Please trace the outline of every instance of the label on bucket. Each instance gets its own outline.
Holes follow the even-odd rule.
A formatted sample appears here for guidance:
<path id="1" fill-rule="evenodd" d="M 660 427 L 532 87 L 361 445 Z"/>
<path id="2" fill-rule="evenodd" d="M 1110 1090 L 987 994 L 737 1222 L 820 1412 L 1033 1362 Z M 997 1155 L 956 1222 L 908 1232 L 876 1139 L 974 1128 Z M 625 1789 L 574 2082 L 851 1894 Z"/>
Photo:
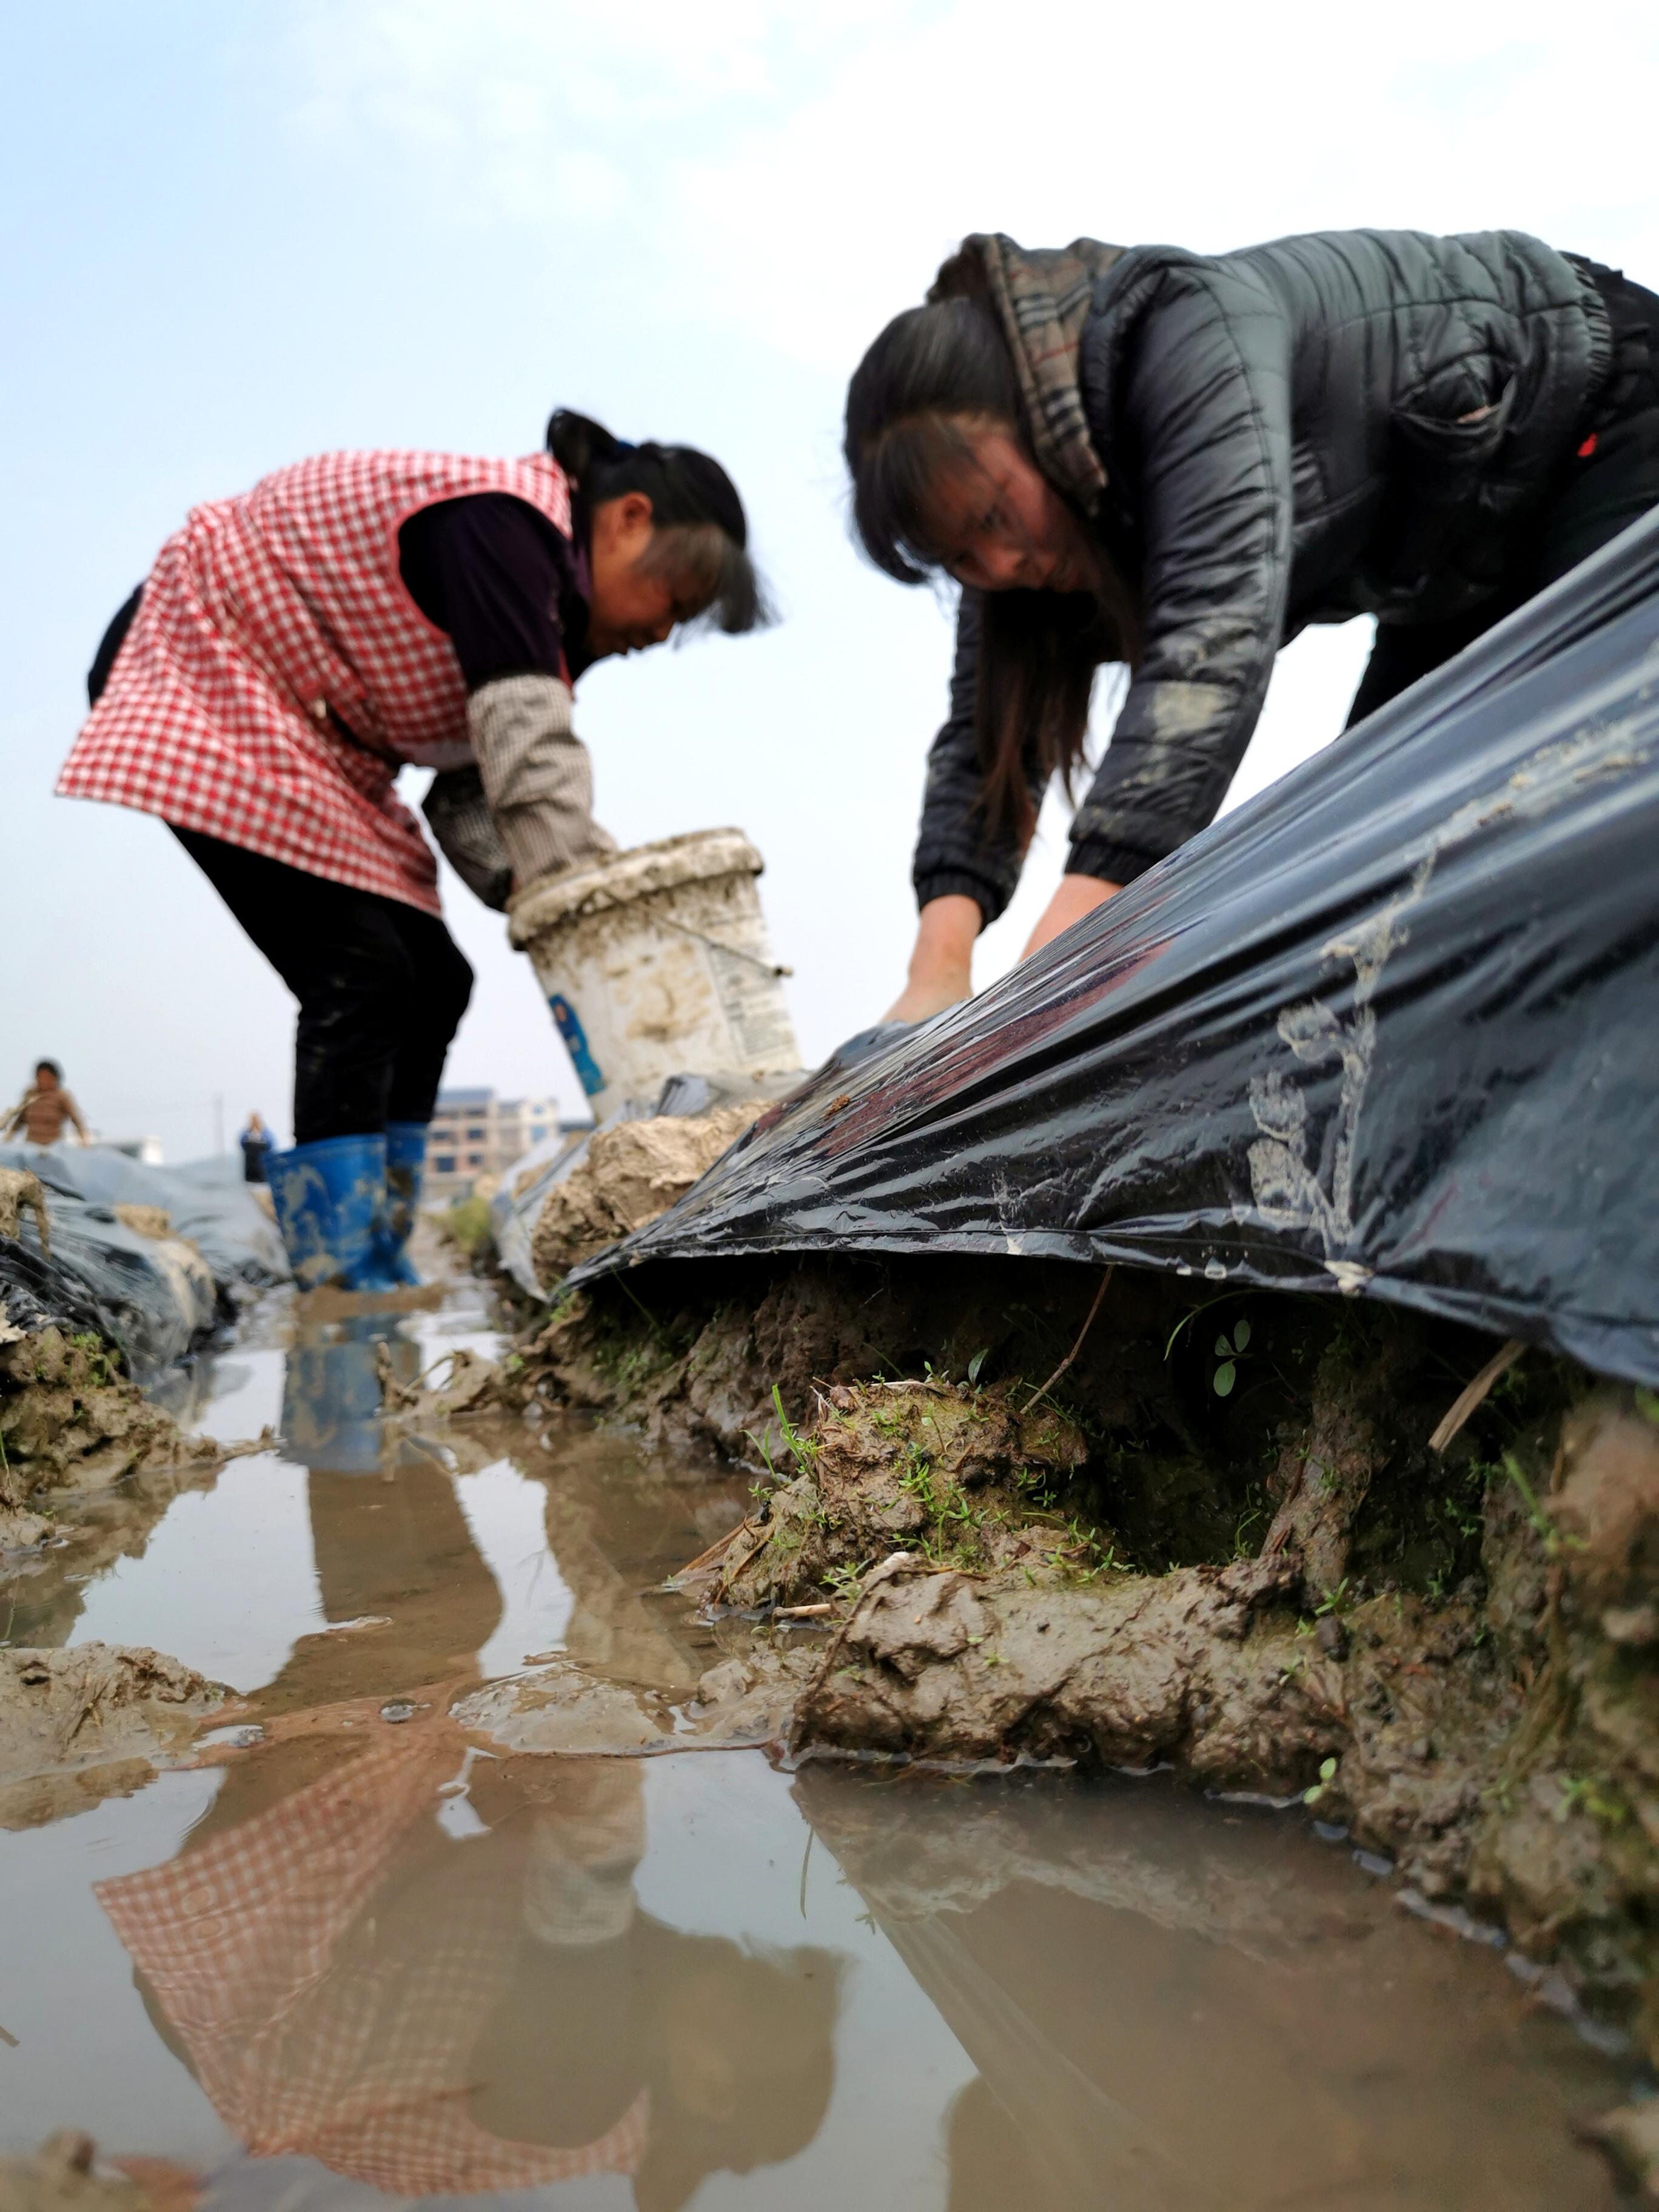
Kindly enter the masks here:
<path id="1" fill-rule="evenodd" d="M 738 1046 L 741 1064 L 749 1068 L 787 1068 L 797 1063 L 799 1056 L 787 1010 L 778 983 L 776 969 L 744 949 L 726 947 L 712 939 L 705 939 L 709 966 L 722 1010 Z"/>
<path id="2" fill-rule="evenodd" d="M 574 1008 L 562 994 L 555 994 L 550 995 L 548 1004 L 556 1027 L 586 1096 L 592 1097 L 605 1088 L 605 1078 L 592 1057 L 582 1024 Z"/>

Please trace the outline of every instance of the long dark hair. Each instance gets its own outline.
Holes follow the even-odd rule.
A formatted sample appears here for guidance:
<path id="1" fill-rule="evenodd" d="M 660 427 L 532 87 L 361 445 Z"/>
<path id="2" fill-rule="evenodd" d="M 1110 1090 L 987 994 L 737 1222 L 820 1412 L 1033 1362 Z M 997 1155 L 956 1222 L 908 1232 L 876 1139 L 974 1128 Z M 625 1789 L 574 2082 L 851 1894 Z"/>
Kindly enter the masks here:
<path id="1" fill-rule="evenodd" d="M 690 447 L 621 441 L 597 421 L 562 408 L 551 415 L 546 430 L 546 448 L 578 489 L 588 509 L 637 490 L 650 499 L 656 536 L 651 557 L 685 576 L 705 603 L 703 617 L 728 635 L 746 633 L 773 619 L 769 599 L 747 550 L 748 525 L 740 496 L 725 470 L 713 458 Z"/>
<path id="2" fill-rule="evenodd" d="M 927 522 L 933 491 L 942 473 L 972 459 L 963 419 L 993 422 L 1018 442 L 1035 464 L 1013 361 L 988 298 L 955 295 L 908 310 L 891 320 L 866 352 L 848 386 L 844 441 L 857 536 L 871 561 L 902 584 L 920 585 L 943 567 Z M 1139 624 L 1131 593 L 1102 548 L 1098 549 L 1099 590 L 1083 593 L 1012 590 L 985 592 L 974 718 L 981 773 L 981 807 L 990 832 L 1011 830 L 1024 843 L 1035 824 L 1030 782 L 1060 772 L 1069 791 L 1083 756 L 1094 674 L 1100 664 L 1138 658 Z"/>

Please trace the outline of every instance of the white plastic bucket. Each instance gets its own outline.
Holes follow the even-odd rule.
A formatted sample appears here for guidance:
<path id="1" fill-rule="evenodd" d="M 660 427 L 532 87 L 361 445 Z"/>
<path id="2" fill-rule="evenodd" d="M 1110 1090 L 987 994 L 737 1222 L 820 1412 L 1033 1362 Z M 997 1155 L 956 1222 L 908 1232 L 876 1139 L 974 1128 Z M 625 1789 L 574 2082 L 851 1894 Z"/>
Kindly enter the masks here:
<path id="1" fill-rule="evenodd" d="M 796 1070 L 800 1058 L 774 958 L 755 883 L 764 862 L 740 830 L 724 829 L 684 835 L 603 857 L 526 887 L 509 902 L 509 936 L 514 946 L 527 952 L 597 1119 L 602 1120 L 626 1099 L 651 1099 L 672 1073 L 767 1075 Z"/>

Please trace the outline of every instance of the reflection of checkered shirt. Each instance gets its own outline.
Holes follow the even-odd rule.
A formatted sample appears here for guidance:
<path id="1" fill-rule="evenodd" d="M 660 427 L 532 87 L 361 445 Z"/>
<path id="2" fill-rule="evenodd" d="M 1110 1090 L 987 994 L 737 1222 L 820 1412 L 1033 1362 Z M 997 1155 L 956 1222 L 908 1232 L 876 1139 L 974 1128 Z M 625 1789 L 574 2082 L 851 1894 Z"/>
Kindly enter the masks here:
<path id="1" fill-rule="evenodd" d="M 469 1881 L 465 1844 L 443 1885 L 445 1906 L 412 1954 L 394 1959 L 361 1936 L 394 1886 L 399 1849 L 422 1850 L 438 1784 L 454 1765 L 453 1742 L 426 1748 L 417 1741 L 375 1751 L 165 1866 L 98 1885 L 100 1902 L 185 2045 L 192 2069 L 225 2124 L 255 2155 L 309 2154 L 337 2172 L 402 2197 L 523 2189 L 598 2172 L 634 2173 L 645 2151 L 650 2101 L 645 2090 L 605 2136 L 574 2150 L 503 2141 L 481 2130 L 466 2109 L 475 2042 L 508 1979 L 523 1927 L 517 1897 L 489 1866 Z"/>
<path id="2" fill-rule="evenodd" d="M 412 816 L 392 793 L 400 763 L 456 767 L 470 758 L 465 685 L 450 640 L 422 616 L 399 579 L 398 529 L 420 508 L 468 493 L 510 492 L 570 533 L 568 482 L 549 456 L 504 462 L 420 453 L 326 453 L 274 473 L 241 496 L 196 507 L 160 553 L 102 696 L 82 730 L 58 782 L 59 793 L 128 805 L 326 878 L 438 912 L 435 864 Z"/>

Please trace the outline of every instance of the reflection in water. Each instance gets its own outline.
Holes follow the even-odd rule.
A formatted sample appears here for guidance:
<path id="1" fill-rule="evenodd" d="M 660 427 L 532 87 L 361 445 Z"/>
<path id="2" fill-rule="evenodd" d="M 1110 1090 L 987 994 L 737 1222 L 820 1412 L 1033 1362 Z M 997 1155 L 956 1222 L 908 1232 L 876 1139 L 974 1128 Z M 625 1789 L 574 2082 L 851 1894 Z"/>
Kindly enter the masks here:
<path id="1" fill-rule="evenodd" d="M 1528 2018 L 1497 1961 L 1426 1937 L 1344 1863 L 1276 1823 L 1221 1814 L 1160 1788 L 889 1784 L 815 1768 L 795 1783 L 795 1799 L 870 1909 L 872 1919 L 978 2071 L 945 2100 L 897 2037 L 875 2055 L 911 2130 L 939 2144 L 937 2192 L 878 2200 L 965 2212 L 1187 2212 L 1303 2204 L 1352 2212 L 1601 2212 L 1613 2200 L 1599 2166 L 1572 2142 L 1572 2118 L 1609 2101 L 1606 2070 L 1556 2023 Z M 406 1729 L 233 1822 L 223 1794 L 174 1860 L 97 1886 L 159 2031 L 256 2160 L 313 2160 L 337 2179 L 399 2197 L 473 2196 L 617 2175 L 646 2212 L 684 2206 L 711 2175 L 781 2168 L 815 2142 L 831 2106 L 848 1962 L 842 1948 L 686 1932 L 640 1905 L 647 1762 L 479 1755 L 437 1720 Z M 224 2170 L 210 2200 L 229 2211 L 259 2192 L 256 2167 Z M 695 1831 L 656 1840 L 698 1870 Z M 787 1804 L 765 1847 L 782 1858 L 793 1843 Z M 319 2193 L 304 2166 L 285 2168 L 301 2197 Z M 726 1870 L 710 1861 L 697 1878 L 718 1894 Z M 798 2201 L 783 2175 L 765 2205 Z M 448 1816 L 465 1781 L 465 1832 Z M 244 1771 L 281 1777 L 270 1753 Z"/>
<path id="2" fill-rule="evenodd" d="M 409 1383 L 438 1348 L 413 1338 L 406 1320 L 392 1314 L 301 1326 L 288 1359 L 284 1389 L 283 1455 L 307 1467 L 311 1520 L 324 1617 L 331 1624 L 389 1618 L 389 1630 L 365 1638 L 355 1674 L 337 1654 L 338 1638 L 321 1650 L 295 1650 L 297 1671 L 315 1661 L 334 1698 L 394 1691 L 439 1678 L 477 1680 L 473 1661 L 502 1618 L 500 1589 L 476 1547 L 454 1478 L 507 1449 L 544 1480 L 547 1553 L 574 1601 L 559 1642 L 579 1662 L 617 1682 L 685 1692 L 716 1655 L 711 1638 L 687 1620 L 684 1602 L 655 1594 L 667 1567 L 678 1565 L 741 1516 L 740 1486 L 703 1469 L 644 1468 L 631 1448 L 608 1436 L 574 1431 L 554 1467 L 526 1450 L 522 1427 L 483 1421 L 451 1431 L 441 1447 L 422 1437 L 388 1437 L 378 1419 L 380 1367 Z M 290 1685 L 277 1684 L 264 1702 L 281 1710 Z"/>
<path id="3" fill-rule="evenodd" d="M 402 1318 L 395 1313 L 367 1313 L 331 1319 L 301 1318 L 287 1356 L 281 1427 L 283 1455 L 307 1467 L 346 1474 L 379 1473 L 382 1463 L 382 1434 L 380 1421 L 383 1368 L 402 1384 L 412 1383 L 421 1371 L 421 1346 Z"/>
<path id="4" fill-rule="evenodd" d="M 329 1631 L 302 1637 L 257 1703 L 269 1720 L 443 1684 L 435 1718 L 343 1760 L 338 1739 L 297 1734 L 234 1767 L 181 1855 L 163 1867 L 99 1885 L 98 1897 L 132 1959 L 152 2021 L 240 2141 L 258 2157 L 310 2156 L 345 2179 L 403 2197 L 517 2190 L 600 2172 L 630 2175 L 639 2206 L 672 2212 L 714 2171 L 745 2172 L 793 2156 L 815 2136 L 830 2094 L 841 1968 L 833 1953 L 810 1946 L 779 1950 L 672 1929 L 638 1909 L 634 1879 L 646 1844 L 641 1767 L 624 1760 L 477 1759 L 441 1714 L 450 1693 L 478 1678 L 476 1656 L 501 1620 L 501 1591 L 473 1541 L 449 1466 L 429 1446 L 382 1436 L 377 1362 L 411 1381 L 422 1351 L 393 1315 L 303 1328 L 289 1357 L 283 1397 L 283 1455 L 305 1465 L 319 1591 Z M 575 1604 L 565 1635 L 570 1651 L 613 1679 L 684 1691 L 714 1655 L 648 1588 L 704 1540 L 687 1486 L 647 1477 L 621 1484 L 616 1445 L 581 1437 L 545 1495 L 551 1547 Z"/>
<path id="5" fill-rule="evenodd" d="M 164 1867 L 99 1885 L 98 1897 L 134 1962 L 152 2019 L 239 2139 L 258 2156 L 309 2155 L 345 2178 L 403 2197 L 514 2190 L 602 2172 L 631 2175 L 641 2212 L 672 2212 L 714 2171 L 745 2172 L 793 2156 L 817 2132 L 832 2087 L 840 1968 L 823 1949 L 767 1950 L 667 1928 L 638 1910 L 633 1878 L 646 1846 L 640 1765 L 624 1761 L 523 1760 L 472 1767 L 473 1834 L 458 1839 L 441 1822 L 440 1788 L 460 1764 L 461 1745 L 435 1728 L 368 1753 L 228 1829 L 212 1814 L 180 1856 Z"/>
<path id="6" fill-rule="evenodd" d="M 1328 2205 L 1352 2212 L 1600 2206 L 1611 2201 L 1604 2176 L 1572 2141 L 1573 2098 L 1605 2095 L 1601 2070 L 1587 2052 L 1565 2053 L 1560 2029 L 1528 2020 L 1495 1962 L 1425 1936 L 1378 1891 L 1356 1891 L 1350 1868 L 1279 1822 L 1211 1814 L 1156 1784 L 864 1790 L 811 1770 L 797 1786 L 807 1814 L 979 2070 L 946 2121 L 950 2212 L 996 2212 L 1026 2203 L 1059 2212 L 1196 2212 L 1212 2207 Z"/>

